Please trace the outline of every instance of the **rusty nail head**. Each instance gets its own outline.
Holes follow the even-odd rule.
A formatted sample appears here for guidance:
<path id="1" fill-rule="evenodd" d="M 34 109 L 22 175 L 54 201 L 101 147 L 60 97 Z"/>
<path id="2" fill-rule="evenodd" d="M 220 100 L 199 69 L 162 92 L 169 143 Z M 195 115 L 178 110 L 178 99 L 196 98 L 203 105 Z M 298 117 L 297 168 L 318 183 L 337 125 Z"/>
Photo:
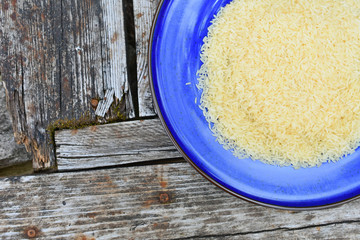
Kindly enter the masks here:
<path id="1" fill-rule="evenodd" d="M 30 226 L 26 228 L 25 227 L 24 232 L 27 237 L 32 239 L 33 238 L 37 237 L 39 234 L 40 230 L 35 226 Z"/>
<path id="2" fill-rule="evenodd" d="M 161 193 L 159 197 L 160 201 L 160 203 L 165 203 L 169 202 L 169 195 L 166 193 Z"/>
<path id="3" fill-rule="evenodd" d="M 27 236 L 30 238 L 32 238 L 36 237 L 36 230 L 34 229 L 29 229 L 27 232 Z"/>

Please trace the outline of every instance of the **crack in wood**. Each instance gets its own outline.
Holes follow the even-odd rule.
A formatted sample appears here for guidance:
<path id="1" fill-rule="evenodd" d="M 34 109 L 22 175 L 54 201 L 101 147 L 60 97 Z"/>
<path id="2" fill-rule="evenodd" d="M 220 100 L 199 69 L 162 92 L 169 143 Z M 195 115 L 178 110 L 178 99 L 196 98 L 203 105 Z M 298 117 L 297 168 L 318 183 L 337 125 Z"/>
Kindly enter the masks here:
<path id="1" fill-rule="evenodd" d="M 122 164 L 106 166 L 102 166 L 91 168 L 78 169 L 60 170 L 56 171 L 59 173 L 63 173 L 82 172 L 103 170 L 105 170 L 121 168 L 131 168 L 136 167 L 151 166 L 164 165 L 182 163 L 187 162 L 182 158 L 171 158 L 167 159 L 157 159 L 145 161 L 135 162 Z M 43 173 L 39 173 L 36 175 L 38 175 Z"/>
<path id="2" fill-rule="evenodd" d="M 107 154 L 90 154 L 85 156 L 83 155 L 78 155 L 70 153 L 71 155 L 72 156 L 68 156 L 64 153 L 58 155 L 58 157 L 62 159 L 62 160 L 69 159 L 80 159 L 84 158 L 85 159 L 98 157 L 96 158 L 108 158 L 120 156 L 139 155 L 143 154 L 146 151 L 155 151 L 161 153 L 170 153 L 174 152 L 174 149 L 172 148 L 169 149 L 143 149 L 131 151 L 125 151 L 121 153 Z"/>
<path id="3" fill-rule="evenodd" d="M 194 236 L 183 238 L 172 238 L 172 240 L 180 240 L 201 239 L 208 239 L 212 238 L 219 239 L 228 237 L 245 236 L 258 234 L 263 233 L 272 233 L 284 231 L 295 231 L 314 228 L 324 227 L 328 226 L 332 226 L 340 224 L 347 224 L 360 223 L 360 220 L 350 220 L 346 221 L 347 220 L 339 222 L 334 222 L 322 224 L 309 225 L 307 226 L 290 228 L 288 227 L 282 227 L 270 229 L 266 229 L 257 231 L 252 231 L 242 232 L 230 234 L 225 234 L 219 235 L 213 234 L 215 235 Z M 281 234 L 277 233 L 278 237 L 279 236 Z"/>

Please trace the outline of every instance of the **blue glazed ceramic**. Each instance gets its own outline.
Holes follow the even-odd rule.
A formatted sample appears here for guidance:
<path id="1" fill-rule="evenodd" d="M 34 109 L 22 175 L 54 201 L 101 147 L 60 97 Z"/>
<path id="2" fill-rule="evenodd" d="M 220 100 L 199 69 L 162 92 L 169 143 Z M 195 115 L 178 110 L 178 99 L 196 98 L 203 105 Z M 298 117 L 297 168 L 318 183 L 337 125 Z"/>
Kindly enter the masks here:
<path id="1" fill-rule="evenodd" d="M 154 99 L 159 115 L 170 136 L 184 156 L 197 170 L 209 180 L 226 191 L 246 200 L 268 206 L 291 209 L 307 209 L 320 208 L 336 205 L 358 197 L 360 193 L 360 150 L 336 163 L 327 163 L 319 167 L 295 170 L 291 167 L 280 167 L 269 165 L 249 159 L 237 159 L 231 152 L 226 150 L 215 140 L 199 107 L 200 93 L 196 86 L 197 82 L 196 72 L 201 66 L 199 55 L 203 39 L 207 34 L 207 29 L 215 14 L 231 0 L 165 0 L 160 6 L 154 23 L 150 40 L 150 74 Z"/>

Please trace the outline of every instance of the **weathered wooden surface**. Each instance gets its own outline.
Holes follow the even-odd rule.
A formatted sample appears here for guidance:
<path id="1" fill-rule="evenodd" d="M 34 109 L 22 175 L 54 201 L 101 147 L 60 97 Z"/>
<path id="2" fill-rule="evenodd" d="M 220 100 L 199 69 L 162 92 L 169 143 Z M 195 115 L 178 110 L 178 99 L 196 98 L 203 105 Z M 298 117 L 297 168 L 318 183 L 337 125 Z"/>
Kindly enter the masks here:
<path id="1" fill-rule="evenodd" d="M 58 166 L 58 170 L 68 170 L 83 169 L 107 166 L 114 166 L 123 164 L 153 160 L 177 158 L 180 158 L 181 156 L 173 145 L 162 126 L 159 119 L 150 119 L 152 120 L 131 121 L 105 125 L 94 126 L 83 129 L 73 130 L 64 130 L 56 132 L 55 138 L 56 146 L 56 153 Z"/>
<path id="2" fill-rule="evenodd" d="M 138 90 L 139 108 L 140 116 L 151 116 L 155 115 L 151 92 L 149 83 L 148 68 L 148 54 L 149 50 L 148 47 L 150 32 L 156 10 L 161 0 L 134 0 L 134 9 L 135 25 L 136 41 L 137 63 Z"/>
<path id="3" fill-rule="evenodd" d="M 99 102 L 99 110 L 106 101 L 111 101 L 113 97 L 104 99 L 104 92 L 113 91 L 116 99 L 115 116 L 125 115 L 129 117 L 134 116 L 133 105 L 127 79 L 122 0 L 100 0 L 78 1 L 66 0 L 58 1 L 36 0 L 3 0 L 0 4 L 0 68 L 7 92 L 8 98 L 8 106 L 11 112 L 16 141 L 24 143 L 26 147 L 34 156 L 34 169 L 51 168 L 55 163 L 54 153 L 50 137 L 46 130 L 49 124 L 58 119 L 75 119 L 86 114 L 95 121 L 95 111 L 91 105 L 92 100 L 105 100 Z M 104 116 L 106 109 L 97 113 Z"/>
<path id="4" fill-rule="evenodd" d="M 171 164 L 142 166 L 70 173 L 60 173 L 4 179 L 0 180 L 0 239 L 17 239 L 26 238 L 26 232 L 30 229 L 35 229 L 40 239 L 73 239 L 80 234 L 99 239 L 182 239 L 199 237 L 216 239 L 253 238 L 293 239 L 322 237 L 326 239 L 342 237 L 346 239 L 355 238 L 360 235 L 360 201 L 355 201 L 333 209 L 303 212 L 291 212 L 261 207 L 238 199 L 222 191 L 207 181 L 185 162 Z"/>
<path id="5" fill-rule="evenodd" d="M 57 156 L 59 170 L 65 172 L 0 179 L 0 239 L 91 239 L 319 239 L 358 239 L 360 235 L 360 201 L 355 201 L 333 209 L 303 212 L 290 212 L 261 207 L 238 199 L 222 191 L 207 181 L 187 163 L 170 160 L 180 157 L 161 126 L 158 119 L 126 122 L 108 125 L 94 126 L 83 129 L 58 131 L 55 136 L 56 154 L 52 150 L 46 128 L 53 120 L 78 118 L 87 113 L 95 121 L 95 111 L 101 117 L 113 103 L 104 119 L 114 116 L 131 118 L 135 115 L 138 101 L 140 116 L 153 116 L 154 112 L 150 94 L 147 72 L 147 39 L 155 10 L 160 0 L 134 0 L 132 6 L 131 1 L 103 0 L 69 1 L 21 0 L 1 0 L 0 7 L 0 70 L 5 82 L 17 141 L 23 142 L 35 155 L 34 168 L 51 167 Z M 135 46 L 124 45 L 129 36 L 124 34 L 123 9 L 131 9 L 134 16 L 137 58 L 137 70 L 138 82 L 130 81 L 135 78 L 126 71 L 126 64 L 132 62 L 125 50 Z M 9 129 L 5 124 L 0 124 L 0 132 Z M 14 144 L 3 137 L 0 141 L 0 159 L 2 140 Z M 132 34 L 128 25 L 127 35 Z M 0 108 L 0 120 L 4 116 Z M 129 167 L 128 163 L 138 163 Z"/>
<path id="6" fill-rule="evenodd" d="M 27 153 L 24 146 L 16 144 L 14 138 L 10 117 L 6 109 L 5 91 L 2 84 L 2 83 L 0 78 L 0 168 L 9 167 L 7 166 L 15 165 L 26 162 L 31 160 L 31 156 Z"/>
<path id="7" fill-rule="evenodd" d="M 295 228 L 286 228 L 272 229 L 261 231 L 257 233 L 252 232 L 246 233 L 235 234 L 231 234 L 228 236 L 214 236 L 198 237 L 195 239 L 211 240 L 215 240 L 222 239 L 220 240 L 241 239 L 284 239 L 288 240 L 309 239 L 323 239 L 330 240 L 332 239 L 337 240 L 341 239 L 344 240 L 348 239 L 353 240 L 359 239 L 360 233 L 359 229 L 360 225 L 359 221 L 353 222 L 345 222 L 347 223 L 336 222 L 332 224 L 321 224 L 317 226 L 311 226 Z"/>

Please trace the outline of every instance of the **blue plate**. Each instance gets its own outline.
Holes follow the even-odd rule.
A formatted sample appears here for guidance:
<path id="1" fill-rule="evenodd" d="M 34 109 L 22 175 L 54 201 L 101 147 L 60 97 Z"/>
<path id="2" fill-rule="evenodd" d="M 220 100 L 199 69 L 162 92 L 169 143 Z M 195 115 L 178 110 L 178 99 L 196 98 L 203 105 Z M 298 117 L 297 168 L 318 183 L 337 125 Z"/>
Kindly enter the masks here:
<path id="1" fill-rule="evenodd" d="M 280 167 L 269 165 L 249 159 L 237 159 L 231 152 L 226 150 L 215 140 L 199 107 L 200 93 L 196 86 L 197 82 L 196 72 L 202 64 L 199 58 L 200 50 L 210 22 L 220 9 L 231 1 L 229 0 L 165 0 L 159 7 L 152 30 L 150 41 L 149 67 L 154 99 L 159 115 L 171 138 L 187 160 L 203 175 L 209 180 L 226 191 L 246 200 L 268 206 L 290 209 L 311 209 L 337 205 L 360 196 L 360 150 L 336 163 L 327 163 L 319 167 L 295 170 L 291 167 Z"/>

